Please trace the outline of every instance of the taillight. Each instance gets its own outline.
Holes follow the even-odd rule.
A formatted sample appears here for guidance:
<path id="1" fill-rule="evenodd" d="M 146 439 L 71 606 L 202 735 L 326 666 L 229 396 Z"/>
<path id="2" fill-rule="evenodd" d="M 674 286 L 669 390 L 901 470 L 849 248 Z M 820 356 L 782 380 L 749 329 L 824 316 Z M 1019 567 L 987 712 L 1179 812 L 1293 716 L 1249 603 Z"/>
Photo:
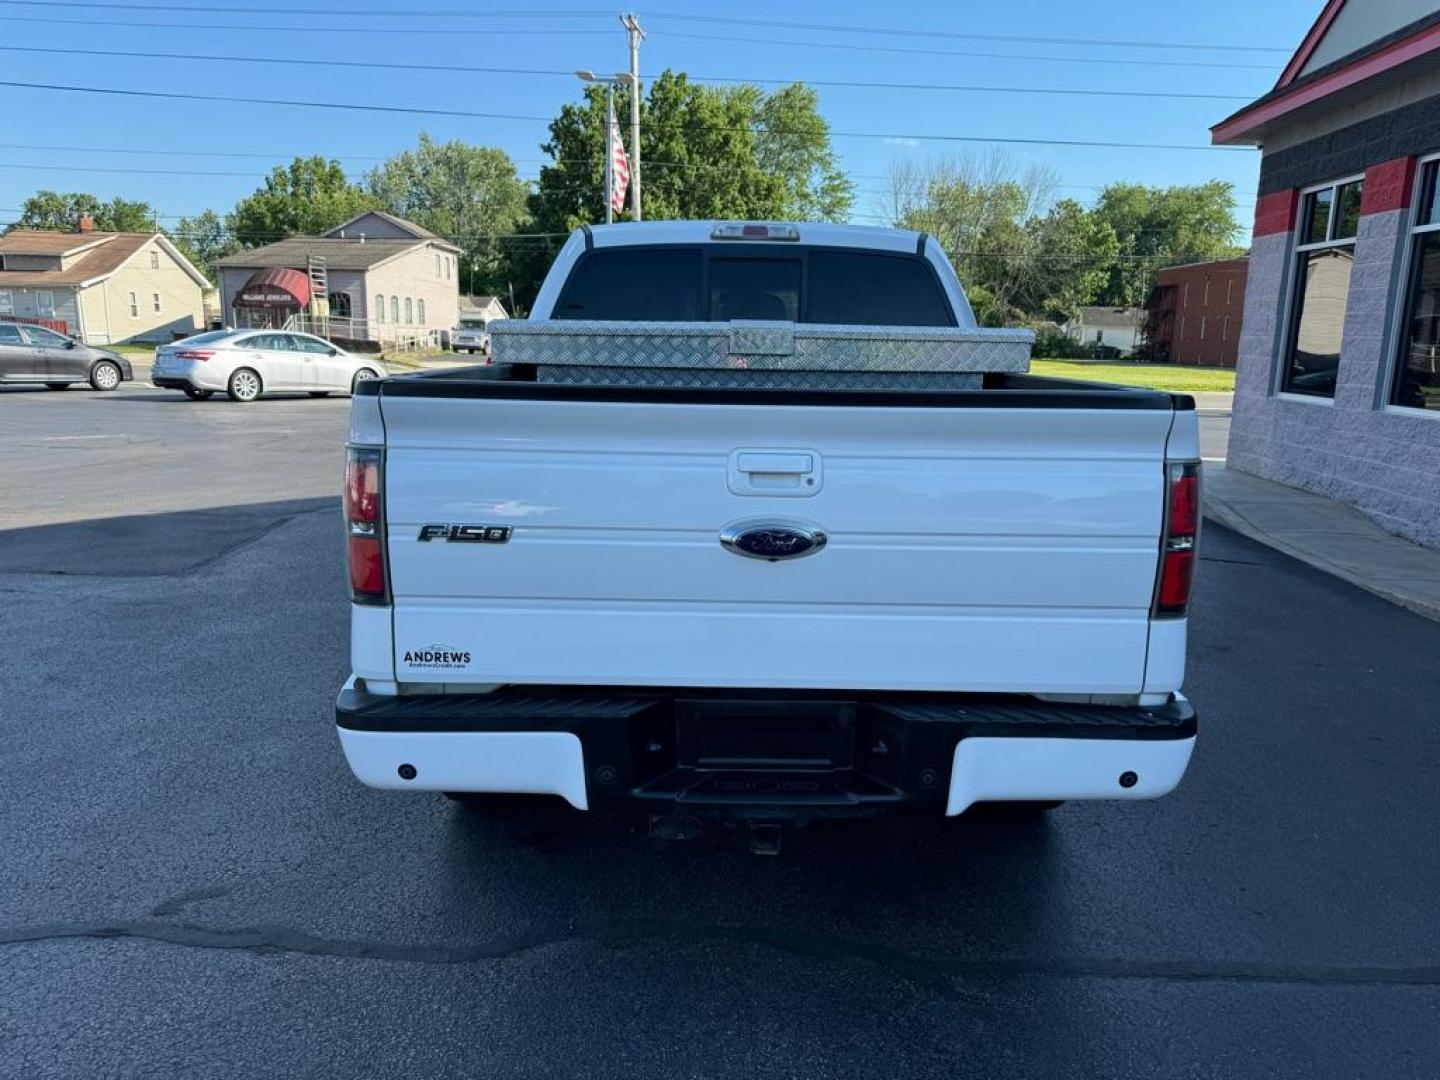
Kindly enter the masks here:
<path id="1" fill-rule="evenodd" d="M 1167 462 L 1165 513 L 1161 541 L 1161 561 L 1153 611 L 1156 616 L 1183 617 L 1187 612 L 1193 580 L 1197 538 L 1201 513 L 1200 490 L 1200 466 L 1198 462 Z"/>
<path id="2" fill-rule="evenodd" d="M 384 524 L 381 482 L 383 459 L 382 452 L 376 449 L 350 448 L 347 454 L 344 500 L 344 514 L 347 537 L 347 556 L 352 600 L 357 603 L 384 604 L 388 602 L 384 557 Z"/>
<path id="3" fill-rule="evenodd" d="M 192 349 L 188 350 L 180 350 L 173 353 L 177 358 L 206 361 L 215 355 L 214 350 L 207 350 Z"/>

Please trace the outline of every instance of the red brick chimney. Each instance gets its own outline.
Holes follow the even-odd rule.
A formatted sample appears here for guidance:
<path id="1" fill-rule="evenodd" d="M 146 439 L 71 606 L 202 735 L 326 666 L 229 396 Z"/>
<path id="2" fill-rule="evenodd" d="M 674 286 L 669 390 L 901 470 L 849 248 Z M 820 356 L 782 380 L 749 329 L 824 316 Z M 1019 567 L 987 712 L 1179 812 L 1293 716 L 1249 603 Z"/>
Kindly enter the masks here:
<path id="1" fill-rule="evenodd" d="M 84 214 L 79 218 L 78 227 L 78 231 L 82 233 L 89 233 L 94 231 L 95 225 L 93 217 L 88 214 Z"/>

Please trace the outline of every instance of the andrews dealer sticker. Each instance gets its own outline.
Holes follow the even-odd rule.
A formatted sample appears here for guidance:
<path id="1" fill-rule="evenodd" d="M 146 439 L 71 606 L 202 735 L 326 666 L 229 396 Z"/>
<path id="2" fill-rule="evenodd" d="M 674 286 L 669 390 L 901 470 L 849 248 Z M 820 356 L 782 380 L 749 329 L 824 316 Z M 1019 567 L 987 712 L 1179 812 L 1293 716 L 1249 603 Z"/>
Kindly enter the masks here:
<path id="1" fill-rule="evenodd" d="M 461 670 L 470 664 L 472 654 L 468 651 L 457 650 L 441 645 L 433 645 L 423 648 L 406 650 L 403 656 L 403 663 L 411 668 L 435 670 Z"/>

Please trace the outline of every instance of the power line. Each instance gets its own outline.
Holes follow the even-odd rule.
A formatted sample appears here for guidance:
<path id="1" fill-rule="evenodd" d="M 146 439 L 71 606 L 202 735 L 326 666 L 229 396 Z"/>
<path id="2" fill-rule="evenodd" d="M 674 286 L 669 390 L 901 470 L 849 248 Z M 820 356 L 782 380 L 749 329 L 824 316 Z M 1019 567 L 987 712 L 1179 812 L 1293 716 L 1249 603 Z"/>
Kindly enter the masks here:
<path id="1" fill-rule="evenodd" d="M 298 101 L 294 100 L 112 88 L 0 80 L 0 86 L 116 96 L 282 106 L 352 111 L 457 117 L 477 119 L 493 119 L 549 122 L 553 117 L 522 114 L 496 113 L 434 108 L 390 106 L 372 104 Z"/>
<path id="2" fill-rule="evenodd" d="M 467 9 L 442 10 L 337 8 L 206 6 L 173 4 L 96 2 L 76 0 L 0 0 L 0 4 L 10 6 L 72 9 L 143 10 L 184 13 L 245 14 L 268 16 L 293 14 L 297 15 L 355 17 L 412 17 L 525 18 L 614 17 L 610 9 L 533 10 L 526 9 L 478 11 Z"/>
<path id="3" fill-rule="evenodd" d="M 611 30 L 575 28 L 534 28 L 498 27 L 485 29 L 450 27 L 441 28 L 313 26 L 268 26 L 244 24 L 228 24 L 177 22 L 133 21 L 82 19 L 58 19 L 0 14 L 0 21 L 37 23 L 76 27 L 83 26 L 113 27 L 131 29 L 221 30 L 288 34 L 301 33 L 386 35 L 471 36 L 485 35 L 492 36 L 571 36 L 594 35 L 615 36 Z M 15 0 L 0 0 L 3 4 Z"/>
<path id="4" fill-rule="evenodd" d="M 278 162 L 289 158 L 317 156 L 313 154 L 289 154 L 258 152 L 212 151 L 185 148 L 172 150 L 152 148 L 117 147 L 0 143 L 0 149 L 9 149 L 88 153 L 155 155 L 236 158 L 261 158 Z M 318 156 L 356 161 L 384 161 L 385 157 L 370 155 L 322 154 Z"/>
<path id="5" fill-rule="evenodd" d="M 1163 91 L 1112 90 L 1089 88 L 1059 88 L 916 83 L 850 80 L 772 79 L 691 75 L 695 81 L 745 84 L 788 85 L 795 83 L 818 87 L 1009 93 L 1069 96 L 1088 96 L 1243 101 L 1253 100 L 1258 94 L 1228 94 Z"/>
<path id="6" fill-rule="evenodd" d="M 306 153 L 291 151 L 212 151 L 187 148 L 165 149 L 160 148 L 79 146 L 69 145 L 0 143 L 0 148 L 52 152 L 90 153 L 237 158 L 261 158 L 278 164 L 290 159 L 317 156 L 328 159 L 356 161 L 386 161 L 388 157 L 377 155 L 359 155 L 346 152 Z M 600 166 L 594 159 L 534 159 L 512 158 L 514 165 L 552 168 L 558 165 Z M 731 165 L 701 162 L 651 161 L 651 166 L 699 170 L 730 169 Z M 1082 184 L 1059 182 L 1053 185 L 1058 188 L 1101 191 L 1109 184 Z M 891 175 L 846 172 L 847 179 L 891 181 Z M 892 194 L 893 188 L 860 188 L 856 190 L 880 194 Z M 1242 196 L 1254 196 L 1255 192 L 1241 192 Z"/>
<path id="7" fill-rule="evenodd" d="M 330 110 L 526 121 L 549 123 L 553 117 L 462 110 L 352 103 L 324 102 L 82 86 L 5 80 L 0 80 L 0 86 L 114 96 L 324 109 Z M 1001 144 L 1222 152 L 1226 153 L 1253 152 L 1253 148 L 1199 144 L 1147 143 L 1121 141 L 949 135 L 922 133 L 832 131 L 831 138 L 880 138 L 972 144 Z M 793 133 L 786 129 L 766 128 L 762 126 L 713 126 L 709 130 L 783 135 Z M 665 127 L 652 121 L 641 126 L 652 128 Z"/>
<path id="8" fill-rule="evenodd" d="M 1178 49 L 1182 50 L 1291 53 L 1291 48 L 1215 43 L 1182 43 L 1147 40 L 1047 37 L 1028 35 L 1005 35 L 923 29 L 912 29 L 801 22 L 667 12 L 652 12 L 649 17 L 684 21 L 768 27 L 772 28 L 872 35 L 1040 43 L 1044 44 Z"/>
<path id="9" fill-rule="evenodd" d="M 917 48 L 840 42 L 796 41 L 783 39 L 689 33 L 667 30 L 664 37 L 717 42 L 753 44 L 805 49 L 819 48 L 857 52 L 1007 60 L 1042 61 L 1046 63 L 1068 63 L 1135 66 L 1181 67 L 1265 71 L 1274 75 L 1275 65 L 1192 60 L 1084 57 L 1069 55 L 1008 54 L 989 52 Z"/>
<path id="10" fill-rule="evenodd" d="M 1064 261 L 1093 260 L 1102 266 L 1115 262 L 1165 262 L 1175 257 L 1170 254 L 1117 254 L 1113 256 L 1104 256 L 1086 252 L 1069 253 L 1021 251 L 984 251 L 958 249 L 946 251 L 952 258 L 983 259 L 1021 259 L 1037 261 Z M 533 233 L 465 233 L 438 236 L 438 239 L 459 243 L 468 240 L 485 241 L 536 242 L 551 246 L 573 234 L 566 232 L 537 232 Z M 324 239 L 285 233 L 261 234 L 249 233 L 247 239 L 270 241 Z M 203 235 L 194 231 L 179 229 L 161 229 L 171 238 L 192 239 Z M 65 228 L 25 226 L 43 232 L 69 233 L 73 231 Z M 234 239 L 238 234 L 226 228 L 215 234 L 222 238 Z M 0 222 L 0 228 L 19 225 L 18 221 Z M 168 219 L 174 215 L 152 215 Z M 245 248 L 230 254 L 244 254 Z M 874 217 L 874 215 L 851 215 L 863 217 Z"/>
<path id="11" fill-rule="evenodd" d="M 534 232 L 530 233 L 462 233 L 436 236 L 442 240 L 456 241 L 467 240 L 543 240 L 569 237 L 571 232 Z M 249 238 L 272 241 L 289 239 L 304 240 L 327 239 L 322 237 L 302 236 L 291 233 L 246 233 Z M 71 229 L 59 227 L 35 226 L 21 226 L 20 220 L 0 222 L 0 227 L 18 226 L 40 232 L 73 233 Z M 192 230 L 168 229 L 163 231 L 169 236 L 191 237 L 203 235 Z M 182 215 L 148 214 L 147 218 L 156 217 L 168 220 L 199 215 Z M 222 228 L 215 234 L 221 237 L 235 238 L 239 234 L 228 228 Z M 18 212 L 12 209 L 3 212 Z"/>
<path id="12" fill-rule="evenodd" d="M 1083 57 L 1071 55 L 1016 54 L 830 42 L 804 41 L 666 31 L 666 38 L 686 39 L 810 49 L 819 48 L 843 51 L 1001 60 L 1040 61 L 1046 63 L 1249 70 L 1273 73 L 1275 65 L 1193 60 Z M 85 26 L 139 29 L 221 30 L 275 34 L 316 33 L 327 34 L 454 36 L 458 35 L 593 36 L 613 36 L 610 30 L 577 28 L 543 29 L 510 27 L 485 29 L 454 27 L 437 28 L 314 26 L 265 26 L 237 24 L 102 20 L 90 19 L 60 19 L 0 14 L 0 20 L 76 27 Z"/>
<path id="13" fill-rule="evenodd" d="M 556 69 L 515 68 L 441 64 L 419 64 L 392 62 L 179 53 L 175 52 L 132 51 L 0 45 L 0 51 L 36 54 L 52 54 L 170 60 L 415 71 L 555 77 L 573 79 L 574 71 Z M 1064 96 L 1085 96 L 1236 101 L 1250 101 L 1257 95 L 1083 88 L 1059 88 L 965 84 L 910 83 L 855 80 L 829 80 L 731 77 L 690 74 L 689 79 L 702 83 L 789 85 L 797 82 L 816 87 L 1030 94 Z"/>
<path id="14" fill-rule="evenodd" d="M 264 175 L 253 171 L 248 172 L 230 171 L 198 171 L 187 168 L 183 169 L 151 169 L 101 166 L 80 166 L 27 163 L 0 163 L 0 169 L 100 173 L 224 177 L 257 178 Z"/>
<path id="15" fill-rule="evenodd" d="M 5 6 L 114 10 L 141 10 L 203 14 L 226 14 L 336 16 L 344 18 L 364 17 L 523 18 L 613 17 L 613 11 L 607 9 L 531 10 L 522 9 L 478 11 L 468 8 L 420 9 L 393 9 L 205 6 L 189 4 L 120 3 L 93 0 L 0 0 Z M 987 34 L 941 30 L 933 28 L 918 29 L 801 22 L 667 12 L 653 14 L 653 17 L 683 21 L 866 35 L 1028 42 L 1048 44 L 1219 51 L 1291 53 L 1291 48 L 1219 43 L 1190 43 L 1104 38 L 1077 38 Z"/>

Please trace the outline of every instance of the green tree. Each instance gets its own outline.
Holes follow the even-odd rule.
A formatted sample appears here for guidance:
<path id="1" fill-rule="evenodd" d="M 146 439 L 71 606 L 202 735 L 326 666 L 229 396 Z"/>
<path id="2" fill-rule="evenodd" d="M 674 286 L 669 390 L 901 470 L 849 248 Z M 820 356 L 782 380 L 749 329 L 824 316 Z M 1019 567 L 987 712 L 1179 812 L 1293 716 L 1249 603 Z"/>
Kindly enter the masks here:
<path id="1" fill-rule="evenodd" d="M 979 321 L 991 326 L 1034 316 L 1037 227 L 1030 224 L 1055 187 L 1050 172 L 1036 167 L 1020 173 L 1006 156 L 997 153 L 981 157 L 940 159 L 925 163 L 900 163 L 892 169 L 890 218 L 899 226 L 929 233 L 940 243 L 957 269 Z"/>
<path id="2" fill-rule="evenodd" d="M 287 166 L 276 166 L 260 188 L 239 202 L 227 217 L 227 225 L 240 247 L 254 247 L 293 235 L 318 235 L 366 210 L 376 208 L 377 201 L 361 187 L 348 179 L 338 161 L 314 156 L 307 158 L 296 158 Z"/>
<path id="3" fill-rule="evenodd" d="M 458 140 L 440 143 L 422 132 L 417 149 L 393 156 L 366 175 L 364 187 L 376 204 L 454 242 L 464 249 L 460 270 L 461 286 L 490 292 L 503 291 L 508 283 L 509 266 L 499 237 L 514 233 L 527 218 L 526 190 L 509 155 L 498 149 L 467 144 Z"/>
<path id="4" fill-rule="evenodd" d="M 1030 218 L 1024 225 L 1027 272 L 1017 291 L 1017 306 L 1033 317 L 1063 323 L 1075 316 L 1081 306 L 1093 303 L 1105 287 L 1119 252 L 1119 242 L 1112 227 L 1072 198 L 1055 202 L 1044 215 Z"/>
<path id="5" fill-rule="evenodd" d="M 217 281 L 217 263 L 219 259 L 237 250 L 239 246 L 220 217 L 215 211 L 207 209 L 197 216 L 180 218 L 175 228 L 167 231 L 167 235 L 195 266 L 213 282 Z"/>
<path id="6" fill-rule="evenodd" d="M 1240 229 L 1234 215 L 1235 205 L 1233 184 L 1216 180 L 1201 184 L 1160 188 L 1128 183 L 1114 183 L 1104 189 L 1092 214 L 1111 227 L 1119 241 L 1119 256 L 1098 299 L 1103 303 L 1117 306 L 1142 304 L 1158 270 L 1167 266 L 1233 256 L 1242 253 L 1233 243 Z"/>
<path id="7" fill-rule="evenodd" d="M 854 185 L 840 167 L 830 140 L 829 126 L 819 113 L 818 96 L 812 88 L 796 82 L 762 98 L 755 112 L 760 129 L 757 135 L 757 163 L 762 170 L 778 178 L 783 186 L 784 216 L 795 220 L 816 221 L 844 221 L 848 216 L 854 202 Z"/>
<path id="8" fill-rule="evenodd" d="M 647 220 L 698 219 L 846 220 L 853 203 L 853 185 L 839 168 L 813 91 L 799 83 L 768 94 L 752 84 L 714 87 L 692 83 L 685 74 L 667 70 L 651 82 L 641 104 L 643 212 Z M 591 85 L 580 102 L 565 105 L 550 126 L 550 138 L 541 148 L 553 161 L 542 168 L 535 193 L 530 196 L 531 232 L 562 235 L 578 226 L 604 221 L 605 89 Z M 516 287 L 524 301 L 531 299 L 558 245 L 556 237 L 544 236 L 529 244 L 512 244 L 510 262 Z M 629 117 L 629 88 L 616 86 L 615 105 L 618 117 Z M 629 124 L 621 122 L 622 139 L 631 153 Z"/>
<path id="9" fill-rule="evenodd" d="M 854 190 L 833 157 L 826 122 L 819 116 L 813 91 L 797 84 L 768 95 L 754 85 L 713 87 L 692 83 L 686 75 L 668 70 L 652 81 L 641 105 L 643 208 L 646 219 L 766 218 L 843 220 L 851 206 Z M 603 220 L 603 174 L 605 131 L 605 94 L 602 88 L 587 86 L 583 102 L 564 106 L 550 127 L 550 139 L 541 148 L 553 161 L 542 169 L 531 207 L 538 231 L 562 231 Z M 621 85 L 616 92 L 616 113 L 628 117 L 629 89 Z M 628 124 L 621 125 L 623 139 L 630 139 Z"/>
<path id="10" fill-rule="evenodd" d="M 154 209 L 146 202 L 125 199 L 117 196 L 106 202 L 89 193 L 64 193 L 42 190 L 24 201 L 17 225 L 21 227 L 63 230 L 77 230 L 82 216 L 89 215 L 93 220 L 95 228 L 100 231 L 149 232 L 155 229 L 156 215 Z"/>

